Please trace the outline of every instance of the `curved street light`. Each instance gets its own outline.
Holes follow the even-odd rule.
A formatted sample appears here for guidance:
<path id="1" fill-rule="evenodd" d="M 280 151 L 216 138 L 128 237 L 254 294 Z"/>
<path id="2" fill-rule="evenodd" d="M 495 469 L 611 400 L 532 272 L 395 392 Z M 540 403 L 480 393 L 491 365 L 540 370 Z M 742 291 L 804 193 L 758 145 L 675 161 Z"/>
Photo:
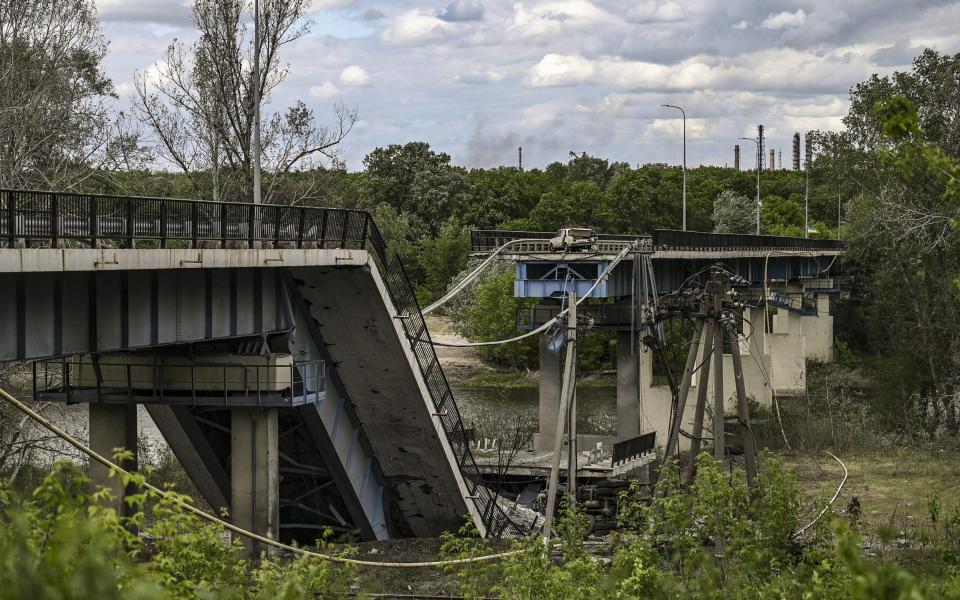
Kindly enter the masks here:
<path id="1" fill-rule="evenodd" d="M 686 178 L 686 116 L 683 108 L 679 106 L 668 104 L 661 104 L 661 107 L 673 108 L 678 110 L 681 112 L 683 121 L 683 165 L 682 169 L 683 175 L 683 188 L 682 211 L 682 230 L 686 231 L 687 227 L 686 210 L 687 183 Z"/>

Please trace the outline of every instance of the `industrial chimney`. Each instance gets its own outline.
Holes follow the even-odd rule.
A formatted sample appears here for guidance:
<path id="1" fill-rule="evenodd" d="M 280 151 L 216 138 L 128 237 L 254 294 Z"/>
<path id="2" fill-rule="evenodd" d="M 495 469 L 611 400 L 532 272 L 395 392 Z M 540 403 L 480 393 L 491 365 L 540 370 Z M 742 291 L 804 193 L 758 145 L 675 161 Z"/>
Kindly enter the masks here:
<path id="1" fill-rule="evenodd" d="M 772 148 L 769 151 L 769 160 L 768 169 L 772 171 L 775 170 L 775 152 Z"/>
<path id="2" fill-rule="evenodd" d="M 796 172 L 800 170 L 800 135 L 798 131 L 793 137 L 793 168 Z"/>
<path id="3" fill-rule="evenodd" d="M 764 125 L 758 125 L 758 137 L 757 158 L 758 170 L 763 170 L 765 144 L 764 141 Z"/>
<path id="4" fill-rule="evenodd" d="M 740 171 L 740 145 L 736 144 L 734 147 L 734 167 L 736 171 Z"/>

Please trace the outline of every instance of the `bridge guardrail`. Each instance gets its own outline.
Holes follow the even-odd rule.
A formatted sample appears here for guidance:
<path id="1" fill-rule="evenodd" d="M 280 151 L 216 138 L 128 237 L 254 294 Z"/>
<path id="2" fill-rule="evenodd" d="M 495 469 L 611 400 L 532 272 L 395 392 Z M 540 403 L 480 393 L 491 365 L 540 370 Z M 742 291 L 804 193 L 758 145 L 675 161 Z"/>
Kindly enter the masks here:
<path id="1" fill-rule="evenodd" d="M 436 355 L 424 317 L 417 301 L 413 287 L 399 258 L 395 257 L 388 262 L 385 242 L 379 230 L 371 218 L 368 239 L 376 262 L 395 307 L 402 318 L 402 324 L 416 359 L 436 412 L 440 419 L 458 466 L 489 535 L 501 538 L 504 534 L 525 535 L 530 533 L 510 520 L 497 502 L 497 497 L 482 483 L 482 474 L 470 450 L 470 430 L 466 429 L 447 380 Z"/>
<path id="2" fill-rule="evenodd" d="M 505 534 L 524 535 L 528 533 L 512 522 L 499 505 L 496 497 L 482 482 L 482 475 L 470 450 L 468 436 L 454 398 L 436 355 L 412 285 L 398 256 L 389 257 L 386 242 L 369 212 L 357 210 L 158 198 L 0 189 L 0 239 L 13 248 L 20 239 L 26 243 L 47 242 L 56 247 L 61 240 L 72 240 L 95 247 L 103 242 L 132 249 L 138 241 L 157 242 L 162 249 L 171 240 L 188 242 L 194 247 L 203 242 L 214 242 L 225 248 L 231 241 L 253 248 L 255 243 L 294 244 L 299 247 L 309 243 L 321 248 L 352 248 L 369 250 L 381 274 L 396 309 L 402 317 L 403 326 L 460 471 L 489 535 L 498 537 Z"/>
<path id="3" fill-rule="evenodd" d="M 318 402 L 325 391 L 325 362 L 321 360 L 298 362 L 290 360 L 261 364 L 255 361 L 241 362 L 198 362 L 179 360 L 167 361 L 146 357 L 140 360 L 106 357 L 99 360 L 87 355 L 75 355 L 32 361 L 32 392 L 35 401 L 61 398 L 66 402 L 88 402 L 97 403 L 143 397 L 145 391 L 150 390 L 153 402 L 181 404 L 191 406 L 250 406 L 254 407 L 289 406 Z"/>
<path id="4" fill-rule="evenodd" d="M 62 240 L 72 240 L 92 246 L 103 244 L 131 248 L 139 241 L 156 242 L 162 249 L 171 241 L 189 242 L 195 248 L 202 243 L 213 243 L 225 247 L 231 242 L 252 247 L 257 243 L 292 244 L 298 247 L 309 244 L 330 248 L 363 247 L 369 213 L 357 210 L 160 198 L 2 189 L 0 194 L 0 238 L 12 248 L 20 239 L 26 244 L 47 242 L 56 247 Z"/>
<path id="5" fill-rule="evenodd" d="M 729 234 L 655 229 L 652 237 L 654 250 L 844 250 L 843 241 L 780 236 L 743 234 Z"/>
<path id="6" fill-rule="evenodd" d="M 527 245 L 521 245 L 517 247 L 517 252 L 555 252 L 549 245 L 549 240 L 557 236 L 557 232 L 540 232 L 513 230 L 471 230 L 470 235 L 470 252 L 493 252 L 507 242 L 520 239 L 539 240 L 544 242 L 531 242 Z M 598 245 L 604 251 L 619 252 L 623 247 L 619 244 L 611 244 L 611 242 L 630 242 L 650 236 L 599 234 L 598 239 Z"/>

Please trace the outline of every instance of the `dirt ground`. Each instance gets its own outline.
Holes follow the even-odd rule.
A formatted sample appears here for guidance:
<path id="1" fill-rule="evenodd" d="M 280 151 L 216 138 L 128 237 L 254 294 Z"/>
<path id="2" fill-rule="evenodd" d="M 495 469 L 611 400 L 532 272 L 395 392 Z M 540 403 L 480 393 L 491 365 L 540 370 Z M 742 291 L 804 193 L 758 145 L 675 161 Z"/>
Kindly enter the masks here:
<path id="1" fill-rule="evenodd" d="M 483 363 L 476 348 L 462 348 L 439 346 L 435 346 L 435 350 L 447 376 L 452 381 L 461 380 L 479 373 L 492 372 L 491 368 Z M 454 330 L 448 318 L 434 315 L 430 315 L 426 319 L 431 338 L 435 341 L 450 343 L 460 343 L 468 341 Z"/>

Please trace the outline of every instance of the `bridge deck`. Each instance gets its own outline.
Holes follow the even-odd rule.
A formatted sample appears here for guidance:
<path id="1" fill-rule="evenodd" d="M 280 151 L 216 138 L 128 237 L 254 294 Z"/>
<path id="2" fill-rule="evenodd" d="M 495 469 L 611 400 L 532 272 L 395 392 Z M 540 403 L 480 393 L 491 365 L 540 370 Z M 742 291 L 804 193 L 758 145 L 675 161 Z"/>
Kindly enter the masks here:
<path id="1" fill-rule="evenodd" d="M 0 296 L 0 361 L 153 349 L 163 346 L 189 349 L 194 343 L 274 337 L 301 358 L 327 360 L 332 384 L 313 404 L 280 409 L 296 436 L 312 436 L 305 454 L 332 461 L 335 483 L 362 505 L 354 515 L 375 530 L 384 526 L 371 511 L 389 515 L 395 527 L 387 535 L 434 535 L 457 526 L 467 514 L 481 532 L 496 536 L 522 534 L 482 484 L 482 475 L 471 454 L 456 404 L 433 350 L 412 287 L 397 259 L 389 260 L 384 241 L 368 213 L 348 210 L 0 190 L 0 268 L 0 286 L 13 292 Z M 224 497 L 223 430 L 229 431 L 229 421 L 203 421 L 184 406 L 150 405 L 165 426 L 164 435 L 180 438 L 183 454 L 204 454 L 203 465 L 212 496 Z M 204 450 L 204 428 L 217 434 L 219 441 Z M 379 484 L 387 493 L 377 507 Z"/>

